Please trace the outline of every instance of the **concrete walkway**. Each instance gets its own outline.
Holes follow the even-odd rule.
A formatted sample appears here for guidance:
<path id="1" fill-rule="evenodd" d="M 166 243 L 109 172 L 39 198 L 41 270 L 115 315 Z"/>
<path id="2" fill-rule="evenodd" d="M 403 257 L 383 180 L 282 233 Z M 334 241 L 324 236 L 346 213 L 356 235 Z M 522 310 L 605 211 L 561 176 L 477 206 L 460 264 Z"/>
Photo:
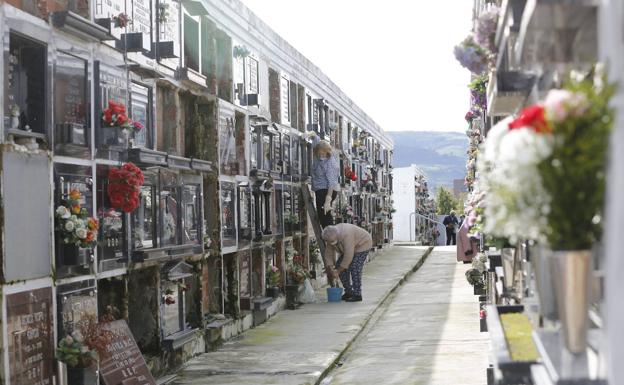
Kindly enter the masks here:
<path id="1" fill-rule="evenodd" d="M 323 383 L 332 385 L 361 384 L 486 385 L 487 358 L 489 350 L 487 333 L 479 333 L 478 303 L 463 275 L 469 265 L 457 264 L 454 247 L 437 247 L 425 263 L 396 293 L 387 303 L 383 313 L 369 330 L 361 334 L 357 341 L 345 355 L 342 367 L 331 373 Z"/>
<path id="2" fill-rule="evenodd" d="M 320 302 L 306 305 L 295 311 L 284 310 L 264 324 L 250 330 L 235 340 L 227 343 L 217 351 L 204 354 L 191 361 L 173 383 L 177 385 L 188 384 L 239 384 L 243 385 L 278 384 L 315 384 L 334 364 L 359 333 L 383 300 L 422 262 L 428 247 L 392 247 L 383 251 L 370 263 L 365 266 L 363 281 L 363 303 L 327 303 L 323 289 L 316 294 Z M 473 318 L 473 326 L 479 324 Z M 478 306 L 473 299 L 472 306 Z"/>

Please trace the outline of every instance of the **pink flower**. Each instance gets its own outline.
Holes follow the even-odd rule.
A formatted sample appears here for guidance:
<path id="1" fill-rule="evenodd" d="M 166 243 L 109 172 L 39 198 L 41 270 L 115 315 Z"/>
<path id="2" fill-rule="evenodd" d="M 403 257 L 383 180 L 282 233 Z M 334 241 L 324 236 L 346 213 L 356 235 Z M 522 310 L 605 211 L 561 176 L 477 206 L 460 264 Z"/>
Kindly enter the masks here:
<path id="1" fill-rule="evenodd" d="M 549 119 L 556 123 L 561 123 L 570 115 L 578 117 L 582 115 L 588 108 L 588 102 L 586 96 L 581 93 L 575 93 L 567 90 L 556 89 L 549 91 L 544 102 L 544 106 Z"/>
<path id="2" fill-rule="evenodd" d="M 143 124 L 139 123 L 141 122 L 135 121 L 134 120 L 133 125 L 134 129 L 137 131 L 139 131 L 143 129 L 144 128 Z"/>

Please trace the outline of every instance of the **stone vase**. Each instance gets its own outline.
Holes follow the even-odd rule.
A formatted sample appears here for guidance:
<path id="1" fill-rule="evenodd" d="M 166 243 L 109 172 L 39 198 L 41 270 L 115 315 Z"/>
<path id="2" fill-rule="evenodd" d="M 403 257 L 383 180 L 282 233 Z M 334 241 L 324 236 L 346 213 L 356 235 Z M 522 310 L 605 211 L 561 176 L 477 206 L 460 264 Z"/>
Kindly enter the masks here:
<path id="1" fill-rule="evenodd" d="M 20 123 L 19 116 L 12 116 L 11 119 L 11 128 L 14 129 L 19 129 Z"/>
<path id="2" fill-rule="evenodd" d="M 538 245 L 534 250 L 531 261 L 535 275 L 536 291 L 537 291 L 540 307 L 540 314 L 546 319 L 553 321 L 558 321 L 558 314 L 554 283 L 553 278 L 553 272 L 556 268 L 551 250 Z"/>
<path id="3" fill-rule="evenodd" d="M 272 287 L 267 288 L 267 296 L 272 297 L 270 298 L 277 299 L 279 296 L 280 292 L 280 288 L 276 286 Z"/>
<path id="4" fill-rule="evenodd" d="M 592 262 L 592 255 L 590 250 L 581 250 L 577 251 L 553 251 L 553 272 L 557 305 L 559 316 L 562 326 L 562 334 L 566 348 L 572 353 L 576 354 L 585 352 L 587 345 L 588 316 L 590 279 Z"/>
<path id="5" fill-rule="evenodd" d="M 514 282 L 515 266 L 515 257 L 516 249 L 512 248 L 503 248 L 501 251 L 501 262 L 504 274 L 504 278 L 503 281 L 505 292 L 509 292 L 513 291 Z"/>

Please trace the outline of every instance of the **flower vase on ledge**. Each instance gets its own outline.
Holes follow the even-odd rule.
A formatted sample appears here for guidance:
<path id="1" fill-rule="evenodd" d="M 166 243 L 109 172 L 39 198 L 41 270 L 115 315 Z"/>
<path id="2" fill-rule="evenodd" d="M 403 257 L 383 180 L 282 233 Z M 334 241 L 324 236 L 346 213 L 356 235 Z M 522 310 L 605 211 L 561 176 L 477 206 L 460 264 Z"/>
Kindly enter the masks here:
<path id="1" fill-rule="evenodd" d="M 592 264 L 591 251 L 587 250 L 579 250 L 577 251 L 555 251 L 552 256 L 554 267 L 553 272 L 558 313 L 562 326 L 562 333 L 566 348 L 572 353 L 577 354 L 585 352 L 587 345 L 588 313 L 589 305 L 589 284 Z"/>

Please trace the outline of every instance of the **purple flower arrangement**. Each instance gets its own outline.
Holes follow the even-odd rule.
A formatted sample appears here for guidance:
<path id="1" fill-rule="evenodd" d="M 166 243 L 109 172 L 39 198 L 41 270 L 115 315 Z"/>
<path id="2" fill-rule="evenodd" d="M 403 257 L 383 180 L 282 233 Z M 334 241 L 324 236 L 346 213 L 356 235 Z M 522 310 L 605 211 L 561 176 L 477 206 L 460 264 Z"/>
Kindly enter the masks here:
<path id="1" fill-rule="evenodd" d="M 475 74 L 484 74 L 488 68 L 488 52 L 482 47 L 476 43 L 472 36 L 468 36 L 462 43 L 454 48 L 454 55 L 461 65 L 470 71 Z"/>
<path id="2" fill-rule="evenodd" d="M 500 8 L 494 5 L 492 5 L 487 11 L 482 13 L 477 19 L 475 27 L 475 42 L 492 53 L 496 53 L 497 49 L 495 45 L 495 38 L 498 20 L 500 12 Z"/>

